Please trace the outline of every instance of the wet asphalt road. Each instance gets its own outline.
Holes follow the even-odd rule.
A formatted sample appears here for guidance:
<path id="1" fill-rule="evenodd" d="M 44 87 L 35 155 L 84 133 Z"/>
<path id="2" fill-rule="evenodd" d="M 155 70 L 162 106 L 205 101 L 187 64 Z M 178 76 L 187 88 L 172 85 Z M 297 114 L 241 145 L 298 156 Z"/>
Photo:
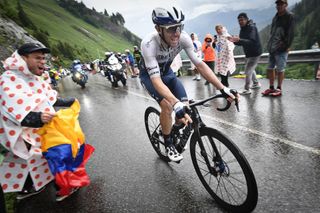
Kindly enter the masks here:
<path id="1" fill-rule="evenodd" d="M 110 83 L 100 75 L 90 76 L 86 89 L 82 89 L 73 83 L 68 76 L 60 82 L 58 89 L 62 97 L 73 96 L 78 98 L 81 104 L 80 122 L 86 137 L 86 141 L 97 149 L 86 166 L 91 178 L 91 185 L 81 190 L 67 199 L 60 203 L 56 203 L 53 187 L 49 187 L 39 195 L 17 203 L 17 212 L 53 212 L 57 213 L 76 212 L 224 212 L 215 202 L 206 191 L 200 182 L 193 168 L 189 150 L 184 153 L 184 160 L 179 164 L 162 162 L 154 151 L 147 137 L 144 125 L 144 112 L 147 106 L 158 106 L 140 86 L 139 79 L 129 79 L 127 88 L 112 89 Z M 228 112 L 217 112 L 214 107 L 199 109 L 205 123 L 229 135 L 246 156 L 254 172 L 258 184 L 259 198 L 255 212 L 320 212 L 320 82 L 310 81 L 297 81 L 285 80 L 282 97 L 277 98 L 261 97 L 260 93 L 262 89 L 254 91 L 250 96 L 242 96 L 239 113 L 232 107 Z M 190 98 L 199 99 L 207 97 L 215 92 L 212 86 L 203 86 L 204 81 L 198 82 L 192 81 L 192 77 L 181 77 Z M 244 85 L 244 79 L 230 79 L 231 87 L 239 89 Z M 268 81 L 262 78 L 261 82 L 264 89 L 268 85 Z M 216 102 L 211 105 L 216 106 Z"/>

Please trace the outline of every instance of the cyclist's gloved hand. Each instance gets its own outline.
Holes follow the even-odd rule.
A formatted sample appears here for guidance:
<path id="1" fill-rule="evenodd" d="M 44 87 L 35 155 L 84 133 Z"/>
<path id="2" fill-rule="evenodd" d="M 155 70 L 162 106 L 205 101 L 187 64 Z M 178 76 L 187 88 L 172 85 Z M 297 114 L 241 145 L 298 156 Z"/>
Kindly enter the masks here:
<path id="1" fill-rule="evenodd" d="M 225 87 L 219 91 L 221 92 L 221 93 L 227 100 L 228 98 L 235 99 L 235 97 L 233 93 L 232 94 L 232 89 L 228 88 L 229 87 Z"/>
<path id="2" fill-rule="evenodd" d="M 186 113 L 186 105 L 183 103 L 179 101 L 176 103 L 175 103 L 173 107 L 175 114 L 178 119 L 180 119 L 184 118 L 184 116 Z"/>

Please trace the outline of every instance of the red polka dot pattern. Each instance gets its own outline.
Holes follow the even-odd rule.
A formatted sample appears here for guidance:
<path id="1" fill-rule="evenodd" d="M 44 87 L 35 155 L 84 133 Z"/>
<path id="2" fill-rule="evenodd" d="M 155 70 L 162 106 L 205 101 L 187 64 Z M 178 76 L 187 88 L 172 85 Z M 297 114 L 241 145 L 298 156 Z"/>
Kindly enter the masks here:
<path id="1" fill-rule="evenodd" d="M 8 186 L 7 184 L 3 184 L 2 187 L 3 190 L 5 190 L 9 187 Z"/>
<path id="2" fill-rule="evenodd" d="M 17 102 L 17 104 L 23 104 L 23 100 L 22 99 L 18 99 Z"/>
<path id="3" fill-rule="evenodd" d="M 10 130 L 9 133 L 10 136 L 14 136 L 16 134 L 15 130 Z"/>

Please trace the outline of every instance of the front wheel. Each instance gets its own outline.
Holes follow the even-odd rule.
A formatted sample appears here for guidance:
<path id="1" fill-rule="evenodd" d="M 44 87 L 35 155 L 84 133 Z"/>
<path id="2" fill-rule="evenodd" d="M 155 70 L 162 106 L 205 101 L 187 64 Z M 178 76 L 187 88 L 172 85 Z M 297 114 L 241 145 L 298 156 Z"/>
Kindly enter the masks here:
<path id="1" fill-rule="evenodd" d="M 162 132 L 160 124 L 160 112 L 156 109 L 152 107 L 148 107 L 145 112 L 145 116 L 144 117 L 147 134 L 154 149 L 161 159 L 167 162 L 171 161 L 170 160 L 167 156 L 166 154 L 164 142 L 162 135 Z"/>
<path id="2" fill-rule="evenodd" d="M 244 156 L 235 144 L 218 130 L 204 127 L 200 129 L 200 134 L 201 140 L 194 134 L 191 139 L 190 148 L 191 156 L 194 167 L 199 178 L 206 189 L 219 205 L 231 212 L 252 212 L 256 206 L 258 198 L 258 191 L 256 181 L 252 169 Z"/>

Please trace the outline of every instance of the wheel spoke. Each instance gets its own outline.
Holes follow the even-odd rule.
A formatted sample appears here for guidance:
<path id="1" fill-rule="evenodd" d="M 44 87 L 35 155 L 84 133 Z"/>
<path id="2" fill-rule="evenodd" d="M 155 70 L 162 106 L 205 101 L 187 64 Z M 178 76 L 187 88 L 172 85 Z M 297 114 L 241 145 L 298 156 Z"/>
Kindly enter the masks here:
<path id="1" fill-rule="evenodd" d="M 202 140 L 191 143 L 191 156 L 198 176 L 208 192 L 216 199 L 218 197 L 217 201 L 228 209 L 231 208 L 241 208 L 245 206 L 249 206 L 248 208 L 252 210 L 255 206 L 257 197 L 252 197 L 248 197 L 250 193 L 255 193 L 256 184 L 253 176 L 247 176 L 248 174 L 244 171 L 250 170 L 250 166 L 243 160 L 243 154 L 238 149 L 236 145 L 217 130 L 213 130 L 209 128 L 200 129 L 201 139 Z M 211 165 L 206 164 L 207 158 L 201 155 L 206 155 Z M 200 143 L 202 142 L 203 149 L 200 148 Z M 217 172 L 219 166 L 222 172 Z M 217 164 L 221 161 L 222 164 Z M 257 194 L 252 195 L 257 196 Z"/>
<path id="2" fill-rule="evenodd" d="M 230 204 L 231 202 L 232 204 L 230 197 L 233 199 L 232 195 L 230 194 L 226 188 L 223 178 L 223 176 L 221 180 L 223 187 L 223 188 L 226 193 L 226 197 L 228 198 Z"/>
<path id="3" fill-rule="evenodd" d="M 237 186 L 233 183 L 227 178 L 225 178 L 233 188 L 233 190 L 236 194 L 238 198 L 239 196 L 239 201 L 237 202 L 235 202 L 241 204 L 241 202 L 244 202 L 247 196 L 247 194 L 248 193 L 244 192 L 244 190 Z"/>
<path id="4" fill-rule="evenodd" d="M 228 177 L 231 178 L 242 184 L 242 185 L 246 185 L 246 183 L 245 183 L 240 180 L 236 178 L 231 175 Z"/>
<path id="5" fill-rule="evenodd" d="M 232 159 L 234 160 L 229 161 L 225 161 L 227 165 L 228 164 L 231 164 L 236 162 L 237 163 L 238 162 L 236 158 Z"/>
<path id="6" fill-rule="evenodd" d="M 241 195 L 239 195 L 239 190 L 242 194 L 246 195 L 248 193 L 244 192 L 244 190 L 243 189 L 233 183 L 227 178 L 225 178 L 234 188 L 237 193 L 238 193 L 239 197 L 241 197 Z"/>

